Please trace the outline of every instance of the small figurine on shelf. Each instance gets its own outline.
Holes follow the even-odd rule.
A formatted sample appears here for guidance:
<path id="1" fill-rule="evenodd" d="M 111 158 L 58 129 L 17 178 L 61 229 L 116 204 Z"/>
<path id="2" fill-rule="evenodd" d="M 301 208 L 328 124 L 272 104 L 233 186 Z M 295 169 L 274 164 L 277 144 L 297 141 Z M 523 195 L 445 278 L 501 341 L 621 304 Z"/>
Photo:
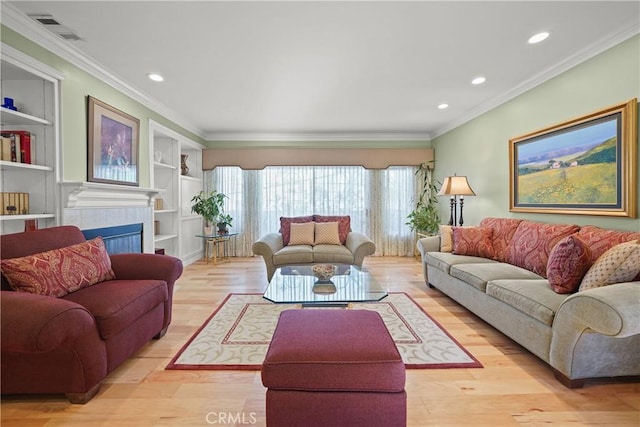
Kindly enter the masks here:
<path id="1" fill-rule="evenodd" d="M 2 105 L 3 108 L 9 109 L 15 111 L 17 111 L 17 107 L 14 106 L 14 102 L 13 98 L 5 97 L 4 98 L 4 102 Z"/>
<path id="2" fill-rule="evenodd" d="M 181 154 L 181 174 L 185 176 L 188 175 L 189 169 L 187 162 L 188 155 L 186 154 Z"/>

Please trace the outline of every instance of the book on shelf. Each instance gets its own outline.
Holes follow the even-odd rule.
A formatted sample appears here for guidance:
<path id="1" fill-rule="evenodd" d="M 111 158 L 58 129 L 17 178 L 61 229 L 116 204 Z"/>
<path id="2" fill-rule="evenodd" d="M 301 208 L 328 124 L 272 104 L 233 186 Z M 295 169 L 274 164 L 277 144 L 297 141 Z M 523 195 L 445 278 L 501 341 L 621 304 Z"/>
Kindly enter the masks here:
<path id="1" fill-rule="evenodd" d="M 1 209 L 0 214 L 5 215 L 14 215 L 29 214 L 29 193 L 13 192 L 2 192 L 0 195 Z"/>
<path id="2" fill-rule="evenodd" d="M 35 163 L 34 155 L 35 151 L 34 149 L 35 137 L 31 132 L 23 130 L 3 130 L 1 134 L 2 136 L 2 141 L 1 160 L 11 161 L 31 164 Z M 5 148 L 5 144 L 9 143 L 9 148 Z"/>

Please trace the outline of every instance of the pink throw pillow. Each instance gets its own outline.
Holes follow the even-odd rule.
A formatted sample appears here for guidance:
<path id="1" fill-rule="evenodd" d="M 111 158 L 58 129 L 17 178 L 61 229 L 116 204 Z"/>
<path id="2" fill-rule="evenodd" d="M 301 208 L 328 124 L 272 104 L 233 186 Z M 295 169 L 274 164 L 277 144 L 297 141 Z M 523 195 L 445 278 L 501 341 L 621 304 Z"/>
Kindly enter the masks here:
<path id="1" fill-rule="evenodd" d="M 576 235 L 570 235 L 559 241 L 550 254 L 547 267 L 547 277 L 552 290 L 559 294 L 572 293 L 577 291 L 584 276 L 591 266 L 591 249 Z"/>
<path id="2" fill-rule="evenodd" d="M 342 245 L 346 244 L 346 240 L 348 235 L 351 230 L 350 223 L 350 216 L 324 216 L 315 214 L 312 219 L 317 223 L 332 222 L 338 222 L 338 229 L 340 241 Z"/>
<path id="3" fill-rule="evenodd" d="M 103 281 L 115 279 L 115 275 L 111 267 L 111 261 L 101 236 L 88 241 L 74 245 L 18 258 L 5 259 L 1 261 L 0 268 L 12 289 L 19 292 L 25 292 L 55 297 L 60 297 L 67 294 Z"/>
<path id="4" fill-rule="evenodd" d="M 493 229 L 485 227 L 453 227 L 453 254 L 475 256 L 491 259 L 495 256 L 492 244 L 492 239 Z"/>

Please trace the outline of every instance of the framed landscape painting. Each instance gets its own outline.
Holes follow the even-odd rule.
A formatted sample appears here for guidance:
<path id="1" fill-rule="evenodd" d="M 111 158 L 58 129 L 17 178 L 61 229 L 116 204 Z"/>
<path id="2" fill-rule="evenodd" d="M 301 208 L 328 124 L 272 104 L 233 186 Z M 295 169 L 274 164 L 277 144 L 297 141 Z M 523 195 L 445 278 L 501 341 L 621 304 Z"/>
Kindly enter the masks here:
<path id="1" fill-rule="evenodd" d="M 635 218 L 637 203 L 637 148 L 638 144 L 637 125 L 637 98 L 625 103 L 613 106 L 573 120 L 509 140 L 510 182 L 510 212 L 522 212 L 603 215 Z"/>
<path id="2" fill-rule="evenodd" d="M 95 98 L 88 96 L 88 166 L 88 181 L 135 186 L 139 186 L 139 120 Z"/>

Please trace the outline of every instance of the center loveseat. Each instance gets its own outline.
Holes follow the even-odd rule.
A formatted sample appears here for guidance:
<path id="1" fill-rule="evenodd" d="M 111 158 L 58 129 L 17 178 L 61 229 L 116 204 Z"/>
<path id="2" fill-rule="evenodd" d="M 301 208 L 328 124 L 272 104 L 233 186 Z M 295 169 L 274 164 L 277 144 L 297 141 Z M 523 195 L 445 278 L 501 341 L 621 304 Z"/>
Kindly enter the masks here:
<path id="1" fill-rule="evenodd" d="M 51 394 L 64 393 L 72 403 L 85 403 L 97 393 L 104 378 L 151 339 L 163 336 L 171 321 L 173 285 L 183 271 L 182 261 L 170 256 L 138 253 L 108 255 L 100 237 L 86 242 L 82 232 L 75 226 L 60 226 L 29 232 L 4 235 L 0 239 L 2 261 L 1 322 L 1 394 Z"/>
<path id="2" fill-rule="evenodd" d="M 569 387 L 581 387 L 588 378 L 640 375 L 640 233 L 614 231 L 591 226 L 580 227 L 566 224 L 547 224 L 525 220 L 501 218 L 485 218 L 478 227 L 441 227 L 441 235 L 418 240 L 417 246 L 422 256 L 425 281 L 450 297 L 549 364 L 558 380 Z"/>
<path id="3" fill-rule="evenodd" d="M 280 231 L 276 233 L 268 233 L 255 242 L 252 247 L 254 254 L 263 256 L 266 267 L 269 282 L 277 268 L 286 265 L 300 265 L 318 263 L 334 263 L 355 265 L 361 268 L 365 256 L 375 254 L 375 245 L 373 241 L 362 233 L 351 231 L 350 224 L 350 216 L 334 216 L 311 215 L 296 217 L 280 217 Z"/>

